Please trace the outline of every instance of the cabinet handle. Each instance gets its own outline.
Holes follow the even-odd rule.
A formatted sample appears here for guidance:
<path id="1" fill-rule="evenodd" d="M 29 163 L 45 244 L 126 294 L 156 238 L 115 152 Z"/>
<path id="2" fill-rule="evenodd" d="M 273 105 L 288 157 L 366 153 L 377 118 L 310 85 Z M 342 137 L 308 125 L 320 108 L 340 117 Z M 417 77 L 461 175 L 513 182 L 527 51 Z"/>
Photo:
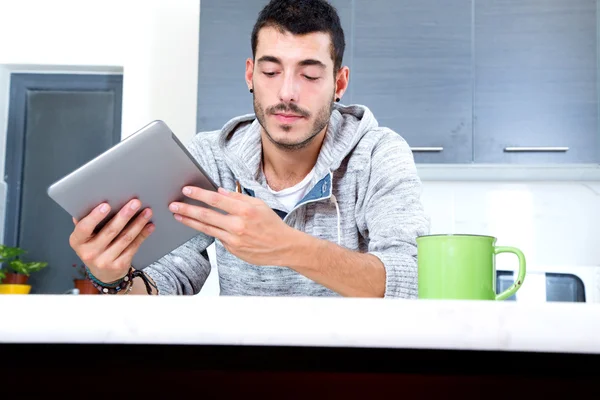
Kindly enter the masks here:
<path id="1" fill-rule="evenodd" d="M 411 147 L 411 150 L 414 152 L 439 152 L 443 151 L 443 147 Z"/>
<path id="2" fill-rule="evenodd" d="M 569 149 L 569 147 L 507 147 L 503 150 L 506 152 L 567 152 Z"/>

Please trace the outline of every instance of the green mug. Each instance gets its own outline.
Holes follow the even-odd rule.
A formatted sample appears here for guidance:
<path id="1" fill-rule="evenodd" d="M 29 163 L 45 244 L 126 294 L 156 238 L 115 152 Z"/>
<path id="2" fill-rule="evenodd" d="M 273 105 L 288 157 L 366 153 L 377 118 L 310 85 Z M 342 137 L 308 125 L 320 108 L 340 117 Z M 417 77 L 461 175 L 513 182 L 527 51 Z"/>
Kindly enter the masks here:
<path id="1" fill-rule="evenodd" d="M 417 237 L 418 285 L 418 299 L 461 299 L 484 300 L 504 300 L 515 294 L 522 285 L 526 275 L 526 262 L 524 254 L 519 249 L 512 247 L 495 246 L 497 238 L 489 236 L 460 234 L 449 235 L 426 235 Z M 518 276 L 514 284 L 500 294 L 496 294 L 496 277 L 495 256 L 501 253 L 513 253 L 518 257 L 519 265 Z"/>

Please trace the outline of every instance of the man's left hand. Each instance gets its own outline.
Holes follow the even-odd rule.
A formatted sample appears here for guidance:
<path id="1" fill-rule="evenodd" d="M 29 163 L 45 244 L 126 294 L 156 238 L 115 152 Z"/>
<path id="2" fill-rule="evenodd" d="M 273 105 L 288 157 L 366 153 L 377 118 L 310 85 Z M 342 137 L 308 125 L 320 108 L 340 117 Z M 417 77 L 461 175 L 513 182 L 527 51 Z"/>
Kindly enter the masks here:
<path id="1" fill-rule="evenodd" d="M 216 208 L 225 211 L 229 215 L 224 215 L 208 208 L 177 202 L 171 203 L 169 208 L 174 214 L 175 219 L 192 228 L 220 240 L 228 251 L 239 258 L 251 264 L 258 265 L 285 265 L 285 260 L 290 256 L 297 231 L 285 224 L 279 216 L 261 200 L 239 193 L 231 192 L 221 188 L 216 192 L 209 191 L 196 187 L 184 187 L 183 194 L 188 197 L 197 200 Z"/>

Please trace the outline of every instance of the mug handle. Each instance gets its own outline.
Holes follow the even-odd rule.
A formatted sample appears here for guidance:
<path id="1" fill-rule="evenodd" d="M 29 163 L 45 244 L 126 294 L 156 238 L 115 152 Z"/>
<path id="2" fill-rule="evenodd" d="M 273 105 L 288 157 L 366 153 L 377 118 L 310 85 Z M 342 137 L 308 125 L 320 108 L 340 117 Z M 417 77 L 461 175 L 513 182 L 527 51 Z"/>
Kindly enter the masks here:
<path id="1" fill-rule="evenodd" d="M 519 262 L 519 268 L 517 280 L 507 289 L 500 294 L 496 295 L 495 300 L 504 300 L 509 297 L 515 294 L 522 285 L 524 281 L 526 273 L 526 262 L 524 254 L 518 249 L 513 247 L 499 246 L 494 246 L 494 254 L 496 255 L 502 253 L 512 253 L 518 256 Z"/>

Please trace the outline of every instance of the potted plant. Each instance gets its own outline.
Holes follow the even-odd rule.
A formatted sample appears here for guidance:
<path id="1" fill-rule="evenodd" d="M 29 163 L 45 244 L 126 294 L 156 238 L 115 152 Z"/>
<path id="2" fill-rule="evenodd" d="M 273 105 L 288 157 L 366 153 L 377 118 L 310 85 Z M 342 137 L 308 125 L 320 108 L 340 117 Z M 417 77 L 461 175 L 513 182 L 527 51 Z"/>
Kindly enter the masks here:
<path id="1" fill-rule="evenodd" d="M 77 265 L 79 264 L 72 264 L 72 267 L 76 269 L 78 277 L 74 279 L 74 284 L 75 288 L 79 290 L 79 294 L 99 294 L 99 291 L 94 287 L 92 283 L 88 278 L 86 272 L 85 265 L 83 264 Z"/>
<path id="2" fill-rule="evenodd" d="M 0 245 L 0 263 L 4 264 L 5 263 L 20 255 L 25 253 L 24 250 L 17 247 L 13 247 L 2 245 Z M 25 284 L 28 278 L 17 277 L 15 273 L 6 272 L 6 268 L 3 268 L 1 278 L 2 278 L 1 283 L 10 284 Z"/>
<path id="3" fill-rule="evenodd" d="M 18 258 L 27 252 L 19 247 L 0 245 L 0 263 L 7 263 L 7 268 L 3 268 L 0 277 L 0 293 L 20 293 L 25 294 L 29 293 L 31 286 L 26 284 L 31 273 L 36 272 L 47 266 L 47 262 L 25 262 Z"/>

